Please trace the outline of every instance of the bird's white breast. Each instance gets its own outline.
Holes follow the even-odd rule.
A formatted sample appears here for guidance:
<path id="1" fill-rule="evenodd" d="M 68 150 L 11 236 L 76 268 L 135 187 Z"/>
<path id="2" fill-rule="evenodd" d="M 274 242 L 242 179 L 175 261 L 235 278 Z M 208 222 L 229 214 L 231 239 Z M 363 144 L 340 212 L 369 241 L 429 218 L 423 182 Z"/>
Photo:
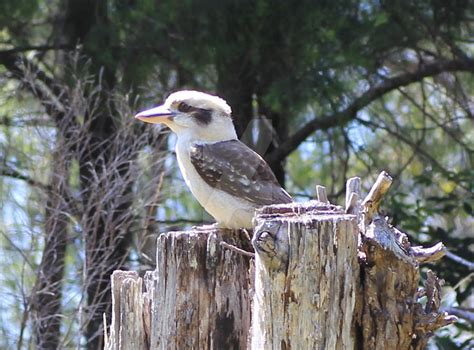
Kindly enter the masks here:
<path id="1" fill-rule="evenodd" d="M 195 197 L 208 213 L 215 218 L 218 224 L 223 227 L 235 229 L 242 228 L 252 228 L 252 220 L 255 209 L 249 202 L 229 194 L 228 193 L 210 186 L 202 179 L 191 162 L 190 155 L 190 150 L 194 142 L 186 138 L 179 138 L 176 147 L 176 152 L 178 163 L 184 179 L 187 185 Z"/>

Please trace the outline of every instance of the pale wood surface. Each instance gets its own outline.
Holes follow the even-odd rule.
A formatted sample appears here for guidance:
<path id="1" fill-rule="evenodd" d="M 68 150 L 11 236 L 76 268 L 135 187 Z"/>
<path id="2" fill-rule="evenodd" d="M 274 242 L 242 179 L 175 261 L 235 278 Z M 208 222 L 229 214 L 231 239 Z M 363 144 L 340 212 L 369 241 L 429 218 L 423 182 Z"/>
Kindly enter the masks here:
<path id="1" fill-rule="evenodd" d="M 353 318 L 359 269 L 357 257 L 358 230 L 356 216 L 345 214 L 342 208 L 315 201 L 310 203 L 286 205 L 284 211 L 281 206 L 265 207 L 256 217 L 256 227 L 253 242 L 256 251 L 255 272 L 255 290 L 252 326 L 252 349 L 350 349 L 354 348 Z"/>

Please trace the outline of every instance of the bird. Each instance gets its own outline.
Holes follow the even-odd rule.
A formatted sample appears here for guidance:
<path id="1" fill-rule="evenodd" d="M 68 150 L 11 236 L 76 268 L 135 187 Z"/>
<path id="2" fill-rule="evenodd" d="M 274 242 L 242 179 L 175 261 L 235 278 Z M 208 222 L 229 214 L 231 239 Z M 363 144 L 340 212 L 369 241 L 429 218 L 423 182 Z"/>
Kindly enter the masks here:
<path id="1" fill-rule="evenodd" d="M 147 123 L 163 124 L 176 134 L 177 138 L 175 149 L 177 161 L 184 180 L 191 192 L 204 209 L 216 220 L 215 227 L 230 229 L 252 229 L 252 222 L 256 209 L 266 205 L 293 202 L 292 198 L 280 185 L 271 169 L 262 157 L 238 139 L 231 114 L 231 108 L 223 98 L 203 92 L 190 90 L 183 90 L 172 93 L 162 105 L 139 112 L 134 118 Z"/>

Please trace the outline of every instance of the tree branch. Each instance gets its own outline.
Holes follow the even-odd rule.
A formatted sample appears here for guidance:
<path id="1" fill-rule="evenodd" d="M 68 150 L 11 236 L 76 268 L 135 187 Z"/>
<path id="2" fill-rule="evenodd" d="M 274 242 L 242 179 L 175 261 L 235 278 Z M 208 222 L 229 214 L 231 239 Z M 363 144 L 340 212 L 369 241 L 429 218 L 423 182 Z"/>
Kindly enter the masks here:
<path id="1" fill-rule="evenodd" d="M 8 167 L 4 165 L 0 165 L 0 176 L 9 177 L 18 180 L 25 181 L 29 185 L 37 188 L 43 191 L 51 191 L 52 189 L 51 185 L 47 185 L 28 176 L 15 169 Z M 82 211 L 79 206 L 77 201 L 70 192 L 69 190 L 64 192 L 63 198 L 69 209 L 69 213 L 77 218 Z"/>
<path id="2" fill-rule="evenodd" d="M 16 47 L 10 49 L 0 50 L 0 55 L 10 55 L 33 51 L 43 52 L 48 51 L 72 51 L 80 49 L 81 45 L 63 44 L 51 45 L 45 44 L 43 45 L 28 45 Z M 150 46 L 142 45 L 114 45 L 109 47 L 113 51 L 128 51 L 133 50 L 143 52 L 147 54 L 152 54 L 156 56 L 165 60 L 166 62 L 171 63 L 177 61 L 170 56 L 165 54 L 166 50 L 161 49 L 151 45 Z M 8 42 L 4 44 L 10 45 Z"/>
<path id="3" fill-rule="evenodd" d="M 27 46 L 16 47 L 11 49 L 1 50 L 0 51 L 0 56 L 3 55 L 9 55 L 21 53 L 31 51 L 43 51 L 60 50 L 64 50 L 69 51 L 77 49 L 77 47 L 73 45 L 25 45 Z"/>
<path id="4" fill-rule="evenodd" d="M 451 171 L 443 167 L 441 163 L 427 151 L 420 146 L 422 145 L 421 141 L 416 142 L 403 134 L 403 133 L 392 130 L 391 128 L 385 125 L 376 123 L 372 121 L 366 120 L 360 118 L 356 118 L 362 125 L 371 126 L 379 130 L 383 130 L 389 134 L 396 137 L 399 140 L 410 147 L 419 156 L 423 157 L 429 161 L 433 167 L 437 169 L 440 173 L 449 178 L 451 174 Z M 458 183 L 458 187 L 459 186 L 469 191 L 467 187 L 461 183 Z"/>
<path id="5" fill-rule="evenodd" d="M 19 180 L 25 181 L 28 185 L 40 188 L 40 189 L 45 191 L 49 189 L 50 188 L 46 185 L 36 180 L 35 180 L 28 176 L 23 174 L 15 169 L 7 167 L 4 166 L 6 165 L 1 165 L 0 168 L 0 176 L 4 176 Z"/>
<path id="6" fill-rule="evenodd" d="M 271 163 L 275 163 L 281 161 L 292 152 L 309 136 L 317 130 L 326 130 L 333 127 L 345 125 L 356 117 L 357 113 L 362 109 L 385 94 L 401 87 L 406 86 L 430 76 L 434 76 L 443 72 L 462 71 L 474 72 L 474 59 L 458 59 L 447 61 L 443 60 L 421 65 L 417 71 L 405 73 L 395 77 L 386 79 L 381 83 L 368 90 L 356 99 L 348 106 L 344 109 L 338 112 L 313 119 L 304 125 L 270 154 L 265 158 Z"/>
<path id="7" fill-rule="evenodd" d="M 442 309 L 442 311 L 446 312 L 449 314 L 456 316 L 474 324 L 474 312 L 473 310 L 459 307 L 447 307 Z"/>
<path id="8" fill-rule="evenodd" d="M 6 51 L 0 51 L 0 64 L 4 66 L 13 76 L 23 82 L 28 91 L 39 100 L 46 112 L 55 123 L 57 127 L 66 139 L 71 139 L 73 131 L 79 129 L 75 119 L 68 115 L 68 110 L 69 103 L 67 100 L 68 96 L 64 93 L 64 87 L 59 84 L 36 64 L 21 54 L 16 54 Z"/>
<path id="9" fill-rule="evenodd" d="M 49 116 L 55 121 L 56 125 L 59 129 L 65 118 L 68 125 L 65 129 L 72 129 L 74 122 L 74 118 L 66 118 L 65 106 L 67 105 L 65 98 L 63 89 L 50 77 L 34 63 L 26 58 L 22 55 L 10 53 L 0 51 L 0 63 L 17 79 L 25 83 L 26 89 L 37 98 Z M 30 73 L 35 76 L 30 77 Z"/>
<path id="10" fill-rule="evenodd" d="M 474 271 L 474 262 L 472 262 L 461 257 L 455 254 L 450 251 L 446 251 L 446 257 L 447 257 L 452 260 L 459 264 L 466 266 L 470 271 Z"/>

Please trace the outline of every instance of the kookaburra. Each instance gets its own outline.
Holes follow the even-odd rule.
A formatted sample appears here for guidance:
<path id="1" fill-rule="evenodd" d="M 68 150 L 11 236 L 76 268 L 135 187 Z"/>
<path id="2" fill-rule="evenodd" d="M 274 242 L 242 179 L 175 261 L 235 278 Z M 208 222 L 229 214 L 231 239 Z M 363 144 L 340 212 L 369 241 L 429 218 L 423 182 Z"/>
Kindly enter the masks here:
<path id="1" fill-rule="evenodd" d="M 235 229 L 242 228 L 252 228 L 252 220 L 256 208 L 266 205 L 280 203 L 289 203 L 293 198 L 281 187 L 272 171 L 265 161 L 255 152 L 238 140 L 231 116 L 231 109 L 227 103 L 219 97 L 196 91 L 179 91 L 170 95 L 163 105 L 140 112 L 134 117 L 148 123 L 160 123 L 166 125 L 177 135 L 176 152 L 178 164 L 187 185 L 195 197 L 208 213 L 215 218 L 219 227 Z"/>

